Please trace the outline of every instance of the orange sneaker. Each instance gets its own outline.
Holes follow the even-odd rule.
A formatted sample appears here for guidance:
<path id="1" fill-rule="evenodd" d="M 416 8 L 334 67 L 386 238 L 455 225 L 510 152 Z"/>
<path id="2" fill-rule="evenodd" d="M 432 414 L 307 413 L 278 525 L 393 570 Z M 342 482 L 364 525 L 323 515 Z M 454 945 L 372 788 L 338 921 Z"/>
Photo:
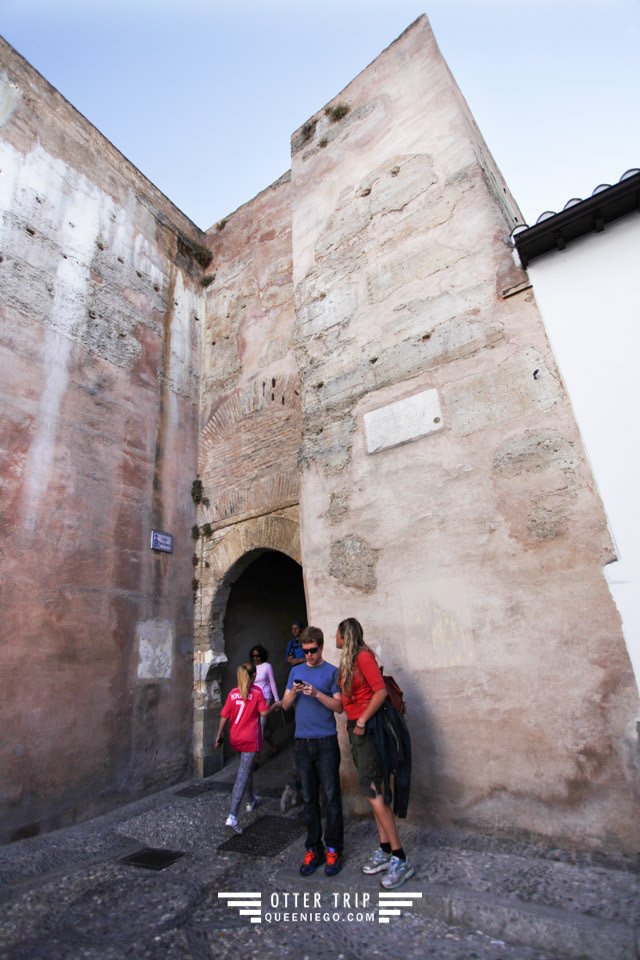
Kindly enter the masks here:
<path id="1" fill-rule="evenodd" d="M 299 871 L 302 876 L 308 876 L 314 873 L 318 867 L 325 863 L 325 856 L 323 851 L 317 852 L 313 850 L 307 850 L 304 857 L 301 865 Z"/>
<path id="2" fill-rule="evenodd" d="M 343 866 L 343 859 L 342 855 L 332 848 L 327 848 L 326 855 L 326 859 L 325 874 L 330 877 L 337 875 L 341 870 Z"/>

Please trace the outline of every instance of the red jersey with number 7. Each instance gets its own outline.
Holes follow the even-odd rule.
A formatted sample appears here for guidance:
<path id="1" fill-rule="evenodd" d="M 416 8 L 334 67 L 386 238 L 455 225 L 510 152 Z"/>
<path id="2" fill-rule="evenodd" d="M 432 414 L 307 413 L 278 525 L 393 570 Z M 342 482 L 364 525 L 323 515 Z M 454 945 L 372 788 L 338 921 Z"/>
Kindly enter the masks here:
<path id="1" fill-rule="evenodd" d="M 251 684 L 246 701 L 242 698 L 239 688 L 234 688 L 229 694 L 220 715 L 228 719 L 230 727 L 230 741 L 232 748 L 238 752 L 259 752 L 262 748 L 262 737 L 260 721 L 260 715 L 268 711 L 268 706 L 261 689 L 257 685 Z"/>

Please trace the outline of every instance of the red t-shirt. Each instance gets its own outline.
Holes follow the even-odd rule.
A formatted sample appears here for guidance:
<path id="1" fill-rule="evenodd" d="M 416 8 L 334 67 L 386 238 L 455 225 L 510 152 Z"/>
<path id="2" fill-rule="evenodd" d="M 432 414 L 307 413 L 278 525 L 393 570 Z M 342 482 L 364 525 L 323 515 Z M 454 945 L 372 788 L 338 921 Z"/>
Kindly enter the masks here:
<path id="1" fill-rule="evenodd" d="M 346 715 L 349 720 L 357 720 L 364 712 L 374 693 L 385 688 L 384 680 L 374 654 L 368 651 L 361 651 L 356 659 L 351 695 L 349 696 L 343 691 L 343 704 Z"/>
<path id="2" fill-rule="evenodd" d="M 232 748 L 238 752 L 259 752 L 262 748 L 262 738 L 260 722 L 260 715 L 269 709 L 261 689 L 254 684 L 250 687 L 247 699 L 242 699 L 239 688 L 234 688 L 229 694 L 220 715 L 229 719 L 230 729 L 230 741 Z"/>

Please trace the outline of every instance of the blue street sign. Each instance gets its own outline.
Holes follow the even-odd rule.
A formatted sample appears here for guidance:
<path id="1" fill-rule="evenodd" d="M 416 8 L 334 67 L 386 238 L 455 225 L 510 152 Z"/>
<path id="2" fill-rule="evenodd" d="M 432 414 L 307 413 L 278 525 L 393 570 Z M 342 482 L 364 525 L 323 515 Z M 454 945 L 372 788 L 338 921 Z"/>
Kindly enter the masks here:
<path id="1" fill-rule="evenodd" d="M 162 531 L 152 530 L 151 535 L 151 549 L 157 551 L 168 553 L 173 553 L 173 535 Z"/>

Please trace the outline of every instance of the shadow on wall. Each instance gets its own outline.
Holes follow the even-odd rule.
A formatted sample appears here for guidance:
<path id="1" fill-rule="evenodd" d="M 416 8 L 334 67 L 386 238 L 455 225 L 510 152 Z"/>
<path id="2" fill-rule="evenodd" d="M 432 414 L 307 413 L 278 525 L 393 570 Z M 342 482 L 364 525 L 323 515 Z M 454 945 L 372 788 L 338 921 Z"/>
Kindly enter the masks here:
<path id="1" fill-rule="evenodd" d="M 413 785 L 408 817 L 410 822 L 442 824 L 448 822 L 448 814 L 439 802 L 440 796 L 441 778 L 444 774 L 445 766 L 443 750 L 444 746 L 441 740 L 431 706 L 425 696 L 426 688 L 412 678 L 409 682 L 403 680 L 402 685 L 407 707 L 406 721 L 412 738 L 412 781 Z"/>
<path id="2" fill-rule="evenodd" d="M 406 822 L 426 826 L 433 824 L 442 826 L 451 822 L 450 811 L 441 803 L 442 781 L 445 770 L 444 748 L 432 710 L 425 696 L 425 689 L 418 680 L 413 679 L 407 674 L 384 668 L 384 673 L 393 677 L 402 689 L 406 706 L 405 720 L 411 737 L 412 757 L 411 794 Z M 359 817 L 370 816 L 370 807 L 366 799 L 361 796 L 343 716 L 338 722 L 338 726 L 341 754 L 341 778 L 344 803 L 349 812 Z M 378 662 L 384 667 L 384 658 Z"/>
<path id="3" fill-rule="evenodd" d="M 301 566 L 289 557 L 274 550 L 258 555 L 232 585 L 226 607 L 223 624 L 225 651 L 228 661 L 222 676 L 221 691 L 223 703 L 229 691 L 236 685 L 236 673 L 239 665 L 249 660 L 249 654 L 252 646 L 260 642 L 269 652 L 269 661 L 272 665 L 279 695 L 283 695 L 290 668 L 285 659 L 286 647 L 291 635 L 291 624 L 298 619 L 306 622 L 306 606 Z"/>

